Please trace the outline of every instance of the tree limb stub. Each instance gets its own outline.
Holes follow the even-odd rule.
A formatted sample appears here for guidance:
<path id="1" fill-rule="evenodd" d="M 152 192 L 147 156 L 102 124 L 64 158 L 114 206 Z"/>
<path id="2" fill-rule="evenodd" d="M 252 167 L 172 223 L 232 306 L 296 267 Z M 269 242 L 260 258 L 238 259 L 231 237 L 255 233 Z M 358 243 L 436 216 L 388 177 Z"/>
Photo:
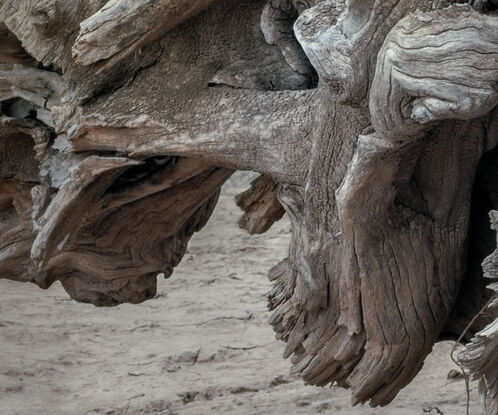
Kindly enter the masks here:
<path id="1" fill-rule="evenodd" d="M 239 226 L 247 231 L 251 234 L 261 234 L 265 232 L 277 221 L 281 219 L 285 212 L 277 197 L 277 190 L 278 184 L 264 176 L 260 176 L 252 181 L 250 189 L 236 196 L 236 204 L 245 212 L 239 221 Z"/>
<path id="2" fill-rule="evenodd" d="M 78 111 L 65 115 L 63 110 L 56 113 L 59 131 L 69 131 L 69 138 L 76 151 L 117 151 L 138 158 L 169 154 L 198 157 L 217 165 L 244 170 L 252 169 L 261 173 L 290 182 L 300 181 L 305 173 L 310 142 L 299 140 L 311 119 L 308 111 L 299 111 L 298 102 L 310 102 L 312 94 L 299 92 L 242 94 L 236 91 L 222 91 L 214 90 L 200 96 L 185 109 L 177 108 L 177 113 L 169 119 L 167 112 L 154 119 L 142 113 L 128 114 L 124 117 L 113 115 L 106 120 L 104 109 L 97 107 L 86 113 Z M 219 102 L 217 113 L 211 113 L 210 102 Z M 115 98 L 124 101 L 128 95 Z M 197 119 L 195 123 L 189 123 L 193 116 Z M 301 122 L 297 125 L 292 123 L 296 118 Z M 296 105 L 296 111 L 289 110 Z"/>

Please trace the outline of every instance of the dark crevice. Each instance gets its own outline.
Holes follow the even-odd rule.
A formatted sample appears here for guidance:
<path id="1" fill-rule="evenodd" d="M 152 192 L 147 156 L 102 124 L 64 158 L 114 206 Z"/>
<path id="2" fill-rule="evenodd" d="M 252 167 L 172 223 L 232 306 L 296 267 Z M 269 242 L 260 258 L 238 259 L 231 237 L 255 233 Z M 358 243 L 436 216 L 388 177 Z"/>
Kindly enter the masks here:
<path id="1" fill-rule="evenodd" d="M 126 85 L 126 86 L 130 86 L 143 71 L 156 65 L 160 59 L 162 55 L 163 51 L 161 45 L 158 52 L 154 60 L 150 63 L 140 67 L 136 70 L 131 79 Z"/>
<path id="2" fill-rule="evenodd" d="M 46 66 L 41 63 L 38 64 L 38 69 L 56 73 L 60 75 L 63 75 L 63 72 L 61 68 L 57 68 L 52 64 Z"/>
<path id="3" fill-rule="evenodd" d="M 0 101 L 0 115 L 19 120 L 34 120 L 33 126 L 42 126 L 48 131 L 50 140 L 48 145 L 51 145 L 57 136 L 53 127 L 48 125 L 43 121 L 37 118 L 38 116 L 38 106 L 22 98 L 17 97 L 3 101 Z"/>
<path id="4" fill-rule="evenodd" d="M 490 227 L 489 212 L 498 209 L 498 176 L 496 172 L 496 166 L 498 162 L 498 147 L 484 154 L 479 164 L 473 189 L 466 254 L 467 260 L 467 270 L 465 274 L 459 296 L 453 310 L 444 333 L 444 337 L 453 336 L 459 336 L 468 324 L 479 312 L 493 294 L 487 286 L 494 281 L 486 280 L 483 276 L 482 261 L 496 249 L 496 232 Z M 478 331 L 494 319 L 486 311 L 476 320 L 466 335 L 464 340 L 469 340 Z"/>
<path id="5" fill-rule="evenodd" d="M 21 98 L 14 98 L 0 102 L 0 109 L 1 113 L 7 116 L 12 118 L 23 119 L 37 119 L 37 111 L 38 107 L 32 103 Z"/>
<path id="6" fill-rule="evenodd" d="M 164 156 L 162 157 L 154 157 L 144 160 L 142 164 L 131 167 L 118 177 L 107 189 L 106 193 L 120 193 L 130 189 L 139 183 L 151 178 L 159 171 L 163 172 L 172 169 L 177 166 L 180 160 L 180 157 L 174 156 Z"/>
<path id="7" fill-rule="evenodd" d="M 488 12 L 498 10 L 498 0 L 488 0 L 481 5 L 479 0 L 468 0 L 468 3 L 472 5 L 473 7 L 480 6 L 479 8 L 481 11 L 481 7 L 483 12 Z"/>
<path id="8" fill-rule="evenodd" d="M 210 88 L 215 88 L 226 87 L 234 89 L 244 89 L 242 88 L 237 86 L 226 84 L 227 83 L 208 82 L 207 86 Z"/>

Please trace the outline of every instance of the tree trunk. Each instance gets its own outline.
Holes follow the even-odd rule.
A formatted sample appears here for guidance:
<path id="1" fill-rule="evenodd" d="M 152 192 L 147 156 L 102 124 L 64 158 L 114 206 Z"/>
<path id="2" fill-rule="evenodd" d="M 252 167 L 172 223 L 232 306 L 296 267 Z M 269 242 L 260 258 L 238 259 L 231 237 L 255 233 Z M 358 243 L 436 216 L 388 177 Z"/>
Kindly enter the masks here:
<path id="1" fill-rule="evenodd" d="M 234 170 L 253 170 L 263 175 L 236 201 L 246 213 L 240 224 L 252 233 L 264 232 L 286 212 L 293 223 L 289 256 L 269 272 L 275 287 L 268 296 L 277 337 L 286 342 L 286 357 L 292 356 L 293 370 L 311 384 L 323 386 L 333 382 L 352 389 L 354 401 L 386 406 L 415 377 L 434 344 L 441 339 L 477 336 L 461 358 L 481 383 L 487 414 L 497 415 L 496 307 L 476 316 L 493 295 L 479 265 L 497 246 L 487 222 L 488 211 L 498 208 L 498 180 L 495 167 L 498 160 L 498 22 L 493 1 L 411 0 L 276 0 L 245 2 L 241 0 L 110 1 L 0 0 L 0 277 L 34 282 L 44 289 L 59 279 L 72 298 L 100 306 L 142 301 L 154 296 L 158 273 L 169 277 L 184 254 L 190 237 L 204 226 L 215 206 L 219 189 Z M 487 278 L 497 279 L 490 266 L 486 261 Z"/>

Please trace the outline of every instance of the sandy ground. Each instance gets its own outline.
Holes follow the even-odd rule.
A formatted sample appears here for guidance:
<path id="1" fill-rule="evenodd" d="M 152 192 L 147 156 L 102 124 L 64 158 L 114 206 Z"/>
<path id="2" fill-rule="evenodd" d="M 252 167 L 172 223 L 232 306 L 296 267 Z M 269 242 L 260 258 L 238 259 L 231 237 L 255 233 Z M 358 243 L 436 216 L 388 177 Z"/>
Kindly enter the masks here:
<path id="1" fill-rule="evenodd" d="M 424 370 L 409 387 L 404 390 L 389 408 L 372 409 L 367 406 L 350 408 L 350 392 L 335 388 L 322 389 L 306 386 L 298 379 L 289 376 L 290 362 L 282 360 L 283 344 L 276 342 L 269 324 L 265 293 L 269 290 L 266 271 L 285 256 L 289 238 L 289 223 L 284 219 L 263 236 L 251 237 L 237 228 L 236 221 L 239 214 L 230 195 L 224 195 L 207 227 L 193 239 L 183 263 L 170 280 L 160 280 L 157 298 L 140 305 L 124 305 L 110 309 L 100 309 L 71 301 L 59 285 L 43 291 L 34 286 L 0 280 L 0 415 L 54 415 L 211 414 L 256 414 L 413 415 L 432 414 L 458 415 L 465 413 L 465 388 L 463 379 L 449 380 L 447 374 L 454 367 L 449 358 L 451 343 L 440 344 L 427 360 Z M 473 384 L 471 414 L 481 413 Z"/>

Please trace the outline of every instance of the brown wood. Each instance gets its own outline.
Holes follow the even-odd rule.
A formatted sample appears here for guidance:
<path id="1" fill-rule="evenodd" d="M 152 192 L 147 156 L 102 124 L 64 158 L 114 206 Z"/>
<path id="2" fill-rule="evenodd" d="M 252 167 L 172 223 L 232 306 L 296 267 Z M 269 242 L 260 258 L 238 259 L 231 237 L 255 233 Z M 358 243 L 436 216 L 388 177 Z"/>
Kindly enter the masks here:
<path id="1" fill-rule="evenodd" d="M 251 187 L 246 191 L 236 196 L 236 200 L 237 206 L 241 208 L 245 213 L 239 220 L 239 226 L 243 229 L 247 230 L 250 234 L 261 234 L 266 232 L 276 221 L 280 220 L 285 213 L 285 211 L 279 201 L 277 196 L 278 184 L 268 177 L 260 176 L 251 182 Z"/>
<path id="2" fill-rule="evenodd" d="M 495 294 L 497 275 L 494 269 L 496 241 L 487 219 L 489 211 L 498 210 L 498 182 L 496 173 L 498 129 L 498 20 L 495 1 L 409 0 L 268 0 L 60 1 L 0 0 L 0 277 L 33 282 L 46 289 L 59 279 L 72 298 L 102 306 L 141 302 L 154 296 L 158 273 L 169 277 L 185 252 L 190 237 L 204 226 L 214 209 L 220 188 L 234 170 L 252 170 L 262 174 L 237 201 L 245 213 L 240 225 L 252 233 L 262 233 L 286 211 L 292 222 L 292 240 L 287 257 L 269 272 L 275 288 L 268 294 L 276 336 L 286 342 L 285 357 L 292 357 L 293 370 L 311 384 L 323 386 L 335 382 L 352 390 L 354 401 L 386 406 L 415 377 L 436 341 L 462 335 L 469 346 L 459 357 L 480 382 L 487 415 L 498 414 L 498 347 L 496 330 L 498 306 L 476 315 Z"/>

